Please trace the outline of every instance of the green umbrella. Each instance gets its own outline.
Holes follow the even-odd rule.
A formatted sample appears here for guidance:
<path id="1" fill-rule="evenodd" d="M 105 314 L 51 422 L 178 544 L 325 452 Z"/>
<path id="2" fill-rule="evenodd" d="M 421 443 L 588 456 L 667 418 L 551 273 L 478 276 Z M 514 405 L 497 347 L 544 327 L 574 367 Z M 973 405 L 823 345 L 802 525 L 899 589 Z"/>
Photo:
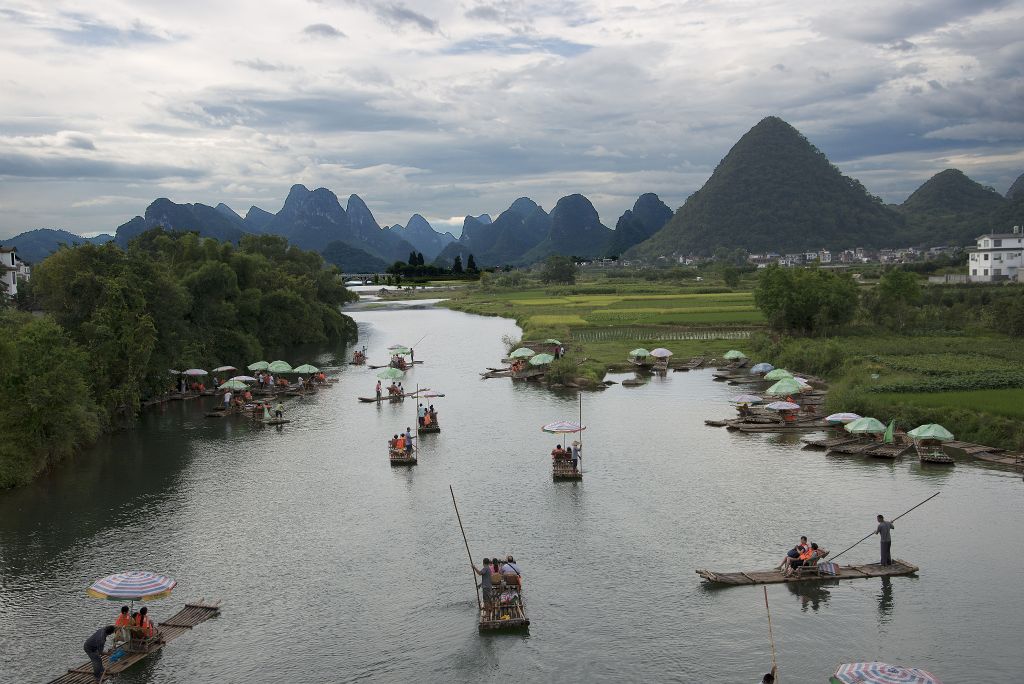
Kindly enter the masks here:
<path id="1" fill-rule="evenodd" d="M 887 428 L 885 424 L 874 418 L 870 417 L 864 417 L 846 424 L 845 428 L 848 432 L 856 434 L 881 434 L 885 432 Z"/>
<path id="2" fill-rule="evenodd" d="M 523 347 L 515 350 L 510 354 L 510 358 L 527 358 L 535 355 L 537 353 L 531 349 Z"/>
<path id="3" fill-rule="evenodd" d="M 407 347 L 401 346 L 395 346 L 388 349 L 392 354 L 407 355 L 411 354 L 411 349 Z"/>
<path id="4" fill-rule="evenodd" d="M 310 374 L 319 372 L 318 368 L 309 364 L 303 364 L 293 369 L 293 372 L 298 373 Z"/>
<path id="5" fill-rule="evenodd" d="M 728 360 L 736 360 L 740 359 L 747 358 L 743 352 L 736 350 L 730 350 L 724 354 L 724 358 Z"/>
<path id="6" fill-rule="evenodd" d="M 268 368 L 266 369 L 273 373 L 286 373 L 293 372 L 292 367 L 286 361 L 278 360 L 269 364 Z"/>
<path id="7" fill-rule="evenodd" d="M 240 391 L 247 390 L 248 386 L 244 382 L 236 380 L 230 380 L 223 383 L 218 388 L 223 390 Z"/>
<path id="8" fill-rule="evenodd" d="M 558 339 L 549 338 L 545 340 L 544 339 L 544 343 L 549 344 L 561 345 L 561 343 Z"/>
<path id="9" fill-rule="evenodd" d="M 548 364 L 554 361 L 554 356 L 550 354 L 538 354 L 530 358 L 529 364 L 536 366 Z"/>
<path id="10" fill-rule="evenodd" d="M 792 374 L 788 371 L 780 368 L 775 369 L 765 374 L 764 379 L 767 380 L 776 381 L 781 380 L 785 378 L 793 378 Z"/>
<path id="11" fill-rule="evenodd" d="M 907 435 L 915 439 L 933 439 L 943 441 L 953 440 L 955 436 L 942 426 L 938 424 L 924 424 L 908 432 Z"/>
<path id="12" fill-rule="evenodd" d="M 806 388 L 791 377 L 787 377 L 780 380 L 767 389 L 765 394 L 776 396 L 781 396 L 802 393 Z"/>
<path id="13" fill-rule="evenodd" d="M 650 356 L 649 350 L 642 348 L 638 348 L 629 352 L 628 356 L 633 357 L 646 357 Z"/>
<path id="14" fill-rule="evenodd" d="M 253 371 L 267 371 L 270 364 L 266 361 L 257 361 L 247 366 L 247 369 Z"/>
<path id="15" fill-rule="evenodd" d="M 891 420 L 886 430 L 883 438 L 883 442 L 887 444 L 894 444 L 895 423 L 895 419 L 891 419 Z"/>
<path id="16" fill-rule="evenodd" d="M 404 378 L 404 372 L 400 369 L 388 367 L 376 375 L 377 377 L 384 380 L 398 380 Z"/>

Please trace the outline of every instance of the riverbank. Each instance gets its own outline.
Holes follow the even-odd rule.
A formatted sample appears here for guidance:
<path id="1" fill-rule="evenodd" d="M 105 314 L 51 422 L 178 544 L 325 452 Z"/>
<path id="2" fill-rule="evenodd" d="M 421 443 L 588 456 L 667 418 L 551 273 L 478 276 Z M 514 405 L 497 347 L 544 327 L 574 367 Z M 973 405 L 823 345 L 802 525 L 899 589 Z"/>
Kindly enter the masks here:
<path id="1" fill-rule="evenodd" d="M 608 280 L 598 276 L 590 276 L 573 285 L 546 285 L 535 282 L 525 282 L 513 288 L 469 287 L 454 293 L 440 305 L 455 310 L 482 315 L 513 318 L 523 331 L 523 339 L 558 339 L 566 345 L 566 361 L 553 367 L 555 382 L 561 382 L 573 368 L 576 376 L 599 384 L 608 372 L 627 370 L 627 353 L 638 346 L 649 349 L 664 347 L 672 351 L 677 362 L 699 356 L 710 360 L 720 358 L 728 350 L 745 344 L 751 334 L 763 328 L 763 317 L 756 308 L 750 291 L 734 291 L 725 287 L 696 284 L 685 286 L 652 283 L 639 280 Z"/>

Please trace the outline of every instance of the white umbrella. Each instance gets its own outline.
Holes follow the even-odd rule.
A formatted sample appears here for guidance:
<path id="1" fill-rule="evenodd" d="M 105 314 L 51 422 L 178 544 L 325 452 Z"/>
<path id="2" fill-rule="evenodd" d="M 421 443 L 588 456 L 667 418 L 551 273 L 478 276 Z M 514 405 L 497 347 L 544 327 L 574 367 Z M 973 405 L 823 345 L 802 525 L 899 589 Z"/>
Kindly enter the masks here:
<path id="1" fill-rule="evenodd" d="M 229 379 L 229 381 L 250 382 L 255 382 L 258 380 L 254 377 L 245 375 L 239 375 L 241 376 L 236 376 Z"/>
<path id="2" fill-rule="evenodd" d="M 208 375 L 207 371 L 196 368 L 185 370 L 182 374 L 189 376 L 201 376 Z"/>
<path id="3" fill-rule="evenodd" d="M 767 404 L 765 408 L 773 410 L 777 410 L 781 411 L 788 410 L 797 410 L 801 407 L 799 405 L 791 402 L 781 401 L 778 401 Z"/>

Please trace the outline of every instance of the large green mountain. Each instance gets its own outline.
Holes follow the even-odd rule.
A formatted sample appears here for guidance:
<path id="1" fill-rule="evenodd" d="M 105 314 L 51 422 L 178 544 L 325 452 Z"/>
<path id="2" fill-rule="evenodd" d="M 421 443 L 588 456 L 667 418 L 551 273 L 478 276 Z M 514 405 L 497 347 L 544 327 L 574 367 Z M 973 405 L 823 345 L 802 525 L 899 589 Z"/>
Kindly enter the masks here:
<path id="1" fill-rule="evenodd" d="M 898 234 L 903 222 L 902 217 L 866 191 L 859 182 L 842 174 L 823 154 L 792 126 L 777 117 L 767 117 L 741 137 L 719 164 L 706 184 L 689 198 L 666 226 L 648 240 L 629 251 L 627 255 L 648 258 L 676 254 L 710 255 L 717 247 L 744 248 L 752 252 L 803 250 L 822 247 L 836 249 L 864 246 L 883 246 L 899 244 Z"/>
<path id="2" fill-rule="evenodd" d="M 982 186 L 956 169 L 947 169 L 932 177 L 907 198 L 898 208 L 906 220 L 906 226 L 901 235 L 904 245 L 964 245 L 972 243 L 979 234 L 992 231 L 1002 231 L 1008 229 L 999 218 L 1000 211 L 1009 201 L 993 189 Z"/>
<path id="3" fill-rule="evenodd" d="M 80 244 L 102 244 L 114 238 L 106 234 L 90 238 L 85 238 L 61 229 L 36 229 L 27 231 L 12 237 L 0 240 L 3 245 L 15 247 L 18 258 L 32 264 L 40 262 L 62 245 L 72 246 Z"/>
<path id="4" fill-rule="evenodd" d="M 1021 174 L 1014 182 L 1007 191 L 1006 196 L 1007 199 L 1014 200 L 1020 197 L 1024 196 L 1024 174 Z"/>
<path id="5" fill-rule="evenodd" d="M 631 210 L 626 210 L 616 224 L 615 230 L 606 252 L 609 256 L 622 254 L 631 247 L 649 238 L 664 226 L 674 216 L 672 211 L 655 193 L 645 193 L 639 197 Z"/>
<path id="6" fill-rule="evenodd" d="M 551 255 L 558 255 L 588 257 L 598 257 L 605 256 L 614 232 L 601 223 L 598 213 L 589 199 L 580 194 L 572 194 L 559 199 L 550 215 L 550 230 L 545 238 L 522 257 L 521 261 L 527 263 L 539 261 Z"/>

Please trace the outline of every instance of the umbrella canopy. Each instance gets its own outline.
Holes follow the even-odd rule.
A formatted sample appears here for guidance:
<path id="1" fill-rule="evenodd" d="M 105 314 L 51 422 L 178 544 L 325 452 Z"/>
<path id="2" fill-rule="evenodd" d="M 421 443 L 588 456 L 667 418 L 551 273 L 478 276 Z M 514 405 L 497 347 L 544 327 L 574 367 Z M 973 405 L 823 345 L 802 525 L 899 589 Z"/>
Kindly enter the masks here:
<path id="1" fill-rule="evenodd" d="M 181 371 L 173 369 L 170 369 L 167 371 L 171 374 L 176 375 L 180 375 L 181 373 Z"/>
<path id="2" fill-rule="evenodd" d="M 800 410 L 800 405 L 791 402 L 781 401 L 778 401 L 767 404 L 765 408 L 781 411 L 788 410 Z"/>
<path id="3" fill-rule="evenodd" d="M 673 352 L 665 348 L 656 348 L 650 352 L 650 355 L 659 358 L 667 358 L 672 356 Z"/>
<path id="4" fill-rule="evenodd" d="M 390 367 L 383 370 L 377 374 L 377 378 L 385 380 L 398 380 L 404 377 L 404 372 L 396 368 Z"/>
<path id="5" fill-rule="evenodd" d="M 765 391 L 765 394 L 776 396 L 782 396 L 801 393 L 806 387 L 795 381 L 792 377 L 781 379 Z"/>
<path id="6" fill-rule="evenodd" d="M 389 351 L 393 354 L 404 355 L 408 355 L 411 353 L 411 349 L 407 347 L 397 345 L 392 347 L 389 347 Z"/>
<path id="7" fill-rule="evenodd" d="M 392 350 L 392 351 L 400 349 L 404 349 L 408 348 L 404 345 L 399 344 L 395 344 L 388 347 L 388 350 Z"/>
<path id="8" fill-rule="evenodd" d="M 651 353 L 649 350 L 642 348 L 638 348 L 629 352 L 627 356 L 634 357 L 647 357 L 651 355 Z"/>
<path id="9" fill-rule="evenodd" d="M 168 595 L 178 583 L 174 579 L 155 573 L 143 571 L 129 571 L 110 575 L 93 583 L 86 591 L 92 597 L 115 601 L 136 600 L 148 600 L 162 597 Z"/>
<path id="10" fill-rule="evenodd" d="M 883 434 L 886 430 L 886 425 L 874 418 L 870 417 L 864 417 L 845 424 L 845 429 L 849 432 L 855 434 Z"/>
<path id="11" fill-rule="evenodd" d="M 544 343 L 548 344 L 552 344 L 561 345 L 561 343 L 558 339 L 548 338 L 544 340 Z"/>
<path id="12" fill-rule="evenodd" d="M 586 427 L 575 421 L 556 421 L 542 426 L 542 431 L 554 434 L 561 434 L 576 433 L 586 429 Z"/>
<path id="13" fill-rule="evenodd" d="M 236 380 L 230 380 L 219 385 L 219 389 L 223 390 L 240 391 L 248 389 L 248 386 L 244 382 Z"/>
<path id="14" fill-rule="evenodd" d="M 785 378 L 789 378 L 793 377 L 791 373 L 784 369 L 776 368 L 766 373 L 764 377 L 766 380 L 770 380 L 777 381 Z"/>
<path id="15" fill-rule="evenodd" d="M 267 361 L 257 361 L 247 366 L 247 369 L 251 371 L 264 371 L 268 370 L 269 364 Z"/>
<path id="16" fill-rule="evenodd" d="M 199 376 L 208 375 L 207 371 L 198 368 L 194 368 L 183 371 L 183 374 L 189 376 L 194 376 L 192 377 Z"/>
<path id="17" fill-rule="evenodd" d="M 722 357 L 728 360 L 737 360 L 747 358 L 743 352 L 734 349 L 726 352 Z"/>
<path id="18" fill-rule="evenodd" d="M 243 375 L 233 377 L 228 380 L 231 381 L 237 381 L 245 383 L 248 382 L 256 382 L 256 378 L 251 376 Z"/>
<path id="19" fill-rule="evenodd" d="M 862 418 L 859 414 L 847 412 L 842 412 L 836 413 L 830 415 L 825 418 L 826 421 L 832 423 L 849 423 Z"/>
<path id="20" fill-rule="evenodd" d="M 741 394 L 731 398 L 730 401 L 739 404 L 750 404 L 763 402 L 763 400 L 760 396 L 749 394 Z"/>
<path id="21" fill-rule="evenodd" d="M 223 366 L 213 369 L 213 372 L 220 372 L 233 371 L 237 370 L 237 368 L 233 366 Z"/>
<path id="22" fill-rule="evenodd" d="M 544 353 L 546 354 L 537 354 L 530 358 L 529 364 L 535 366 L 548 364 L 555 360 L 553 355 Z"/>
<path id="23" fill-rule="evenodd" d="M 528 358 L 534 356 L 536 352 L 529 348 L 523 347 L 513 351 L 509 356 L 511 358 Z"/>
<path id="24" fill-rule="evenodd" d="M 273 373 L 287 373 L 292 372 L 291 365 L 282 360 L 276 360 L 268 365 L 267 370 Z"/>
<path id="25" fill-rule="evenodd" d="M 293 369 L 293 372 L 297 373 L 301 373 L 310 374 L 319 372 L 318 368 L 309 364 L 303 364 Z"/>
<path id="26" fill-rule="evenodd" d="M 938 424 L 924 424 L 908 432 L 907 435 L 915 439 L 933 439 L 943 441 L 952 440 L 955 436 L 942 426 Z"/>
<path id="27" fill-rule="evenodd" d="M 866 662 L 864 663 L 853 663 L 840 665 L 832 679 L 841 684 L 942 684 L 933 674 L 923 670 L 891 665 L 879 662 Z"/>
<path id="28" fill-rule="evenodd" d="M 750 370 L 751 373 L 760 374 L 765 374 L 774 370 L 775 367 L 771 364 L 766 362 L 760 362 L 762 363 L 755 364 Z"/>

